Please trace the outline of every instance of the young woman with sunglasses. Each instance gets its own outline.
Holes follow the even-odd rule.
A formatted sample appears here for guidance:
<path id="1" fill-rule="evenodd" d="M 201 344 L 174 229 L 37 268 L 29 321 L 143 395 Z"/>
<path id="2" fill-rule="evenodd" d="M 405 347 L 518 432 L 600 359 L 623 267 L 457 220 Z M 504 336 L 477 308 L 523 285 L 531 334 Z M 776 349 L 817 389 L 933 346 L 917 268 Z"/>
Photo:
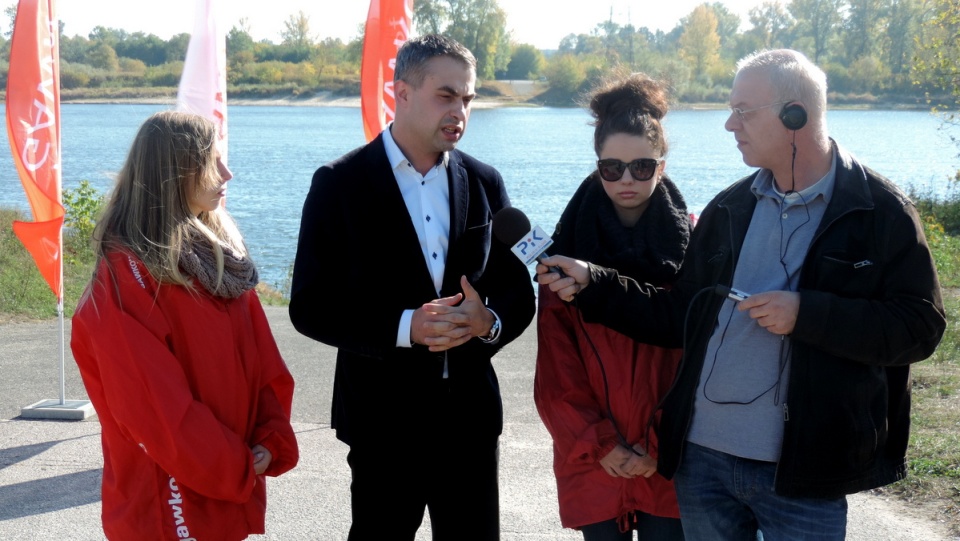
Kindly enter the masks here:
<path id="1" fill-rule="evenodd" d="M 277 476 L 295 467 L 300 454 L 290 418 L 294 382 L 278 350 L 255 290 L 258 274 L 235 224 L 221 204 L 231 175 L 216 149 L 217 127 L 202 116 L 166 110 L 149 117 L 139 129 L 110 198 L 93 234 L 98 264 L 73 318 L 72 350 L 86 388 L 101 423 L 104 460 L 102 490 L 102 523 L 107 540 L 245 539 L 250 534 L 264 532 L 266 501 L 265 476 Z"/>
<path id="2" fill-rule="evenodd" d="M 560 516 L 564 527 L 581 530 L 585 541 L 631 540 L 635 529 L 642 540 L 683 540 L 674 486 L 656 473 L 656 406 L 671 385 L 682 352 L 638 343 L 608 328 L 583 321 L 575 302 L 565 304 L 556 294 L 539 295 L 538 334 L 539 343 L 535 381 L 535 400 L 541 417 L 554 440 L 554 469 L 557 480 Z M 692 229 L 684 198 L 664 172 L 667 144 L 661 120 L 667 111 L 668 97 L 664 86 L 640 73 L 607 80 L 589 96 L 589 110 L 594 119 L 597 169 L 583 181 L 565 209 L 554 232 L 551 253 L 574 257 L 617 269 L 623 275 L 669 287 L 676 279 Z"/>

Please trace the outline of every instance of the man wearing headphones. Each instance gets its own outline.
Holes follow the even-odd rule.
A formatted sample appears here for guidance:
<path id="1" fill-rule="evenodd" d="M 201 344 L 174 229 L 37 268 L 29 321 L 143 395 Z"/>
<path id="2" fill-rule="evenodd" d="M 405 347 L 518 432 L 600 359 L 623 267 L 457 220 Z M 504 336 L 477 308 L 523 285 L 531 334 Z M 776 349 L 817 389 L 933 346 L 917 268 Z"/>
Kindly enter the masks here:
<path id="1" fill-rule="evenodd" d="M 537 269 L 539 281 L 568 301 L 575 297 L 586 320 L 600 322 L 643 342 L 686 349 L 674 387 L 662 405 L 658 472 L 675 480 L 684 532 L 688 540 L 756 540 L 758 530 L 768 539 L 844 540 L 847 508 L 845 495 L 889 484 L 904 477 L 909 425 L 909 365 L 932 355 L 946 327 L 939 282 L 915 207 L 893 183 L 860 163 L 826 134 L 826 75 L 803 55 L 790 49 L 758 52 L 740 61 L 730 97 L 731 113 L 724 127 L 733 133 L 745 163 L 759 169 L 718 194 L 704 210 L 692 237 L 679 280 L 670 292 L 636 282 L 609 269 L 558 256 L 545 259 Z M 548 270 L 559 265 L 566 277 Z"/>

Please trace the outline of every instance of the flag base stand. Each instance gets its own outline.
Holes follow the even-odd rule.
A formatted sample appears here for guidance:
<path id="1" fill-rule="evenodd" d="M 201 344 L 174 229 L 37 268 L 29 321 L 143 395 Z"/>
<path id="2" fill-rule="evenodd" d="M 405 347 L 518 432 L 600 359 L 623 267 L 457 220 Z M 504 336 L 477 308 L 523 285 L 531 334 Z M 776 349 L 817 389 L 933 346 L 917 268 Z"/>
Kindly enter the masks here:
<path id="1" fill-rule="evenodd" d="M 95 415 L 95 411 L 90 400 L 72 400 L 46 399 L 22 408 L 20 418 L 27 419 L 66 420 L 81 421 Z"/>

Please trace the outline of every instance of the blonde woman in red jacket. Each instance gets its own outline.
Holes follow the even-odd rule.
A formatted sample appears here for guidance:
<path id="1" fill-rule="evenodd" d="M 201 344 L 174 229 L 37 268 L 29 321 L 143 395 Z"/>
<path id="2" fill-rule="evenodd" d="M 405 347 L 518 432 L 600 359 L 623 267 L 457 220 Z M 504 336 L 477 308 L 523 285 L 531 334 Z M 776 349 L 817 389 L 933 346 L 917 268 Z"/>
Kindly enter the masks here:
<path id="1" fill-rule="evenodd" d="M 547 290 L 539 295 L 537 368 L 535 378 L 535 400 L 542 419 L 554 441 L 554 467 L 557 483 L 562 526 L 581 530 L 585 541 L 617 541 L 633 539 L 634 529 L 641 540 L 683 540 L 674 486 L 656 473 L 656 406 L 671 385 L 682 352 L 639 343 L 604 326 L 583 322 L 575 303 L 566 303 Z M 564 211 L 554 233 L 551 253 L 571 256 L 617 269 L 623 275 L 668 287 L 677 277 L 692 228 L 686 205 L 678 189 L 664 174 L 667 146 L 661 121 L 669 105 L 664 87 L 640 73 L 607 81 L 591 95 L 589 107 L 594 120 L 597 170 L 584 180 Z"/>
<path id="2" fill-rule="evenodd" d="M 169 111 L 154 114 L 140 128 L 94 236 L 98 265 L 74 315 L 71 346 L 86 388 L 101 423 L 103 452 L 102 515 L 104 532 L 109 540 L 238 540 L 263 531 L 266 504 L 265 475 L 275 476 L 294 468 L 300 454 L 289 418 L 294 382 L 278 350 L 256 293 L 257 271 L 231 218 L 221 206 L 226 183 L 232 176 L 216 151 L 216 127 L 212 122 L 192 114 Z"/>

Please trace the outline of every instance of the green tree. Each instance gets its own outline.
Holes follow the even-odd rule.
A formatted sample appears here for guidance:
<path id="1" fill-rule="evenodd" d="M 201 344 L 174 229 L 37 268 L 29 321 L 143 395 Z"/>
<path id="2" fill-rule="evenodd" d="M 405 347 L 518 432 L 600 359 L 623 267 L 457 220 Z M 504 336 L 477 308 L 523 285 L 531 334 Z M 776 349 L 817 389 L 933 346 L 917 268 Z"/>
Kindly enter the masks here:
<path id="1" fill-rule="evenodd" d="M 447 12 L 444 3 L 440 0 L 419 0 L 414 3 L 413 23 L 425 34 L 441 34 L 444 28 L 444 23 L 447 18 Z"/>
<path id="2" fill-rule="evenodd" d="M 17 10 L 17 4 L 12 4 L 4 8 L 4 13 L 7 17 L 9 21 L 9 29 L 3 32 L 3 36 L 10 40 L 12 36 L 16 18 Z"/>
<path id="3" fill-rule="evenodd" d="M 748 15 L 752 28 L 747 32 L 755 37 L 762 48 L 780 48 L 789 46 L 792 42 L 788 32 L 793 26 L 793 20 L 788 11 L 778 2 L 767 1 L 760 5 L 749 10 Z"/>
<path id="4" fill-rule="evenodd" d="M 117 53 L 111 46 L 102 42 L 92 48 L 88 56 L 89 63 L 91 66 L 105 70 L 109 72 L 117 72 L 119 69 L 119 62 Z"/>
<path id="5" fill-rule="evenodd" d="M 120 42 L 127 38 L 129 34 L 125 30 L 108 28 L 101 26 L 96 26 L 87 37 L 92 41 L 99 43 L 105 43 L 111 47 L 115 47 Z"/>
<path id="6" fill-rule="evenodd" d="M 244 52 L 253 53 L 254 47 L 254 41 L 251 35 L 246 17 L 240 20 L 240 26 L 233 26 L 226 36 L 226 48 L 228 57 L 231 57 L 239 53 Z"/>
<path id="7" fill-rule="evenodd" d="M 879 38 L 884 29 L 884 19 L 885 13 L 884 0 L 849 0 L 849 6 L 846 19 L 844 23 L 844 35 L 843 39 L 847 62 L 851 63 L 860 58 L 868 56 L 876 56 L 879 51 Z"/>
<path id="8" fill-rule="evenodd" d="M 707 74 L 719 63 L 720 38 L 717 32 L 717 20 L 711 7 L 707 3 L 697 6 L 685 20 L 684 30 L 680 38 L 679 56 L 690 66 L 694 76 L 698 78 Z"/>
<path id="9" fill-rule="evenodd" d="M 885 62 L 890 71 L 897 79 L 897 83 L 903 83 L 901 75 L 909 73 L 915 48 L 915 38 L 917 34 L 920 17 L 920 9 L 918 0 L 889 0 L 888 9 L 888 19 L 886 31 L 882 35 L 883 48 L 885 52 Z"/>
<path id="10" fill-rule="evenodd" d="M 586 79 L 586 71 L 574 55 L 570 54 L 559 54 L 553 56 L 548 62 L 546 69 L 546 75 L 552 88 L 565 92 L 571 93 L 577 91 Z"/>
<path id="11" fill-rule="evenodd" d="M 513 80 L 537 78 L 542 71 L 545 64 L 545 60 L 542 52 L 532 45 L 528 44 L 519 44 L 513 48 L 511 58 L 506 71 L 505 78 Z"/>
<path id="12" fill-rule="evenodd" d="M 885 84 L 890 79 L 890 73 L 888 68 L 878 58 L 871 56 L 864 56 L 856 60 L 849 65 L 848 72 L 851 80 L 852 90 L 859 92 L 865 92 L 878 93 L 884 90 Z"/>
<path id="13" fill-rule="evenodd" d="M 477 60 L 478 77 L 491 80 L 499 69 L 505 69 L 509 62 L 509 53 L 500 49 L 509 46 L 506 27 L 506 14 L 499 6 L 496 0 L 425 0 L 415 2 L 413 20 L 417 27 L 429 33 L 439 33 L 456 40 L 471 50 Z"/>
<path id="14" fill-rule="evenodd" d="M 95 44 L 85 37 L 79 36 L 69 37 L 63 36 L 60 40 L 60 60 L 73 63 L 87 63 L 87 56 Z"/>
<path id="15" fill-rule="evenodd" d="M 113 47 L 118 56 L 137 59 L 142 61 L 149 66 L 155 66 L 160 65 L 168 61 L 167 54 L 167 43 L 154 34 L 147 35 L 142 32 L 136 32 L 118 41 Z"/>
<path id="16" fill-rule="evenodd" d="M 794 0 L 787 6 L 790 13 L 796 21 L 796 31 L 798 35 L 809 39 L 812 44 L 807 52 L 814 63 L 819 65 L 822 61 L 826 60 L 832 38 L 838 34 L 842 21 L 840 14 L 845 5 L 845 0 Z"/>
<path id="17" fill-rule="evenodd" d="M 185 59 L 187 50 L 189 46 L 190 34 L 186 33 L 181 33 L 171 37 L 166 43 L 165 52 L 165 61 L 168 62 L 183 60 Z"/>
<path id="18" fill-rule="evenodd" d="M 282 44 L 290 46 L 299 49 L 309 49 L 315 41 L 310 31 L 309 18 L 302 10 L 296 15 L 290 15 L 284 23 L 284 28 L 281 32 Z"/>

